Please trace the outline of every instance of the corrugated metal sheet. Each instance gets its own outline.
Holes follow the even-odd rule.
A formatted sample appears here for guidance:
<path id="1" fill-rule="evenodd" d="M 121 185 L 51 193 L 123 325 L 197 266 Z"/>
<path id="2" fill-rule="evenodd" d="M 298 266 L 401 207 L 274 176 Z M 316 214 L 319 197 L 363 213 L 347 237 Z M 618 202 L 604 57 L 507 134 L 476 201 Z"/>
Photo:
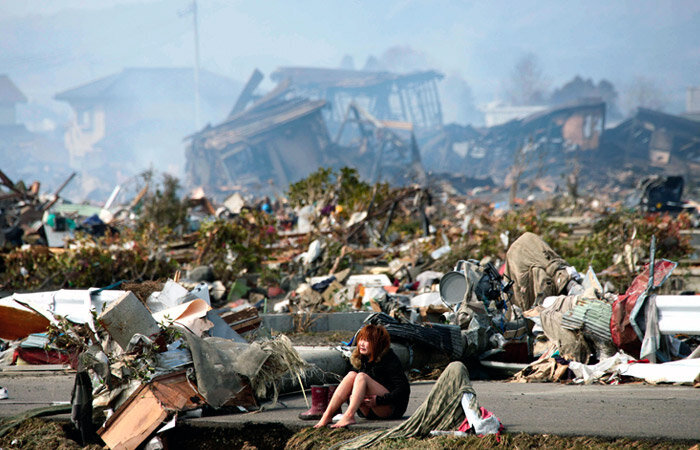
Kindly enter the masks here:
<path id="1" fill-rule="evenodd" d="M 562 320 L 562 327 L 571 330 L 583 330 L 584 332 L 605 340 L 612 340 L 610 328 L 610 322 L 612 314 L 612 306 L 604 301 L 594 299 L 590 300 L 582 300 L 572 309 L 563 315 Z"/>

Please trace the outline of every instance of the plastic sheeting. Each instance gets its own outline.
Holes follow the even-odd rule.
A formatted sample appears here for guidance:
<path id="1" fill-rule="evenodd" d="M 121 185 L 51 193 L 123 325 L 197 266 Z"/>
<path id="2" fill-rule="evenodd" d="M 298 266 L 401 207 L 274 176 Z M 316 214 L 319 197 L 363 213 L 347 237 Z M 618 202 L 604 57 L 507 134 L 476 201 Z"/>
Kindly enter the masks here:
<path id="1" fill-rule="evenodd" d="M 651 384 L 664 383 L 696 384 L 700 382 L 700 359 L 684 359 L 680 360 L 657 364 L 647 363 L 636 363 L 620 368 L 620 374 L 642 379 Z"/>

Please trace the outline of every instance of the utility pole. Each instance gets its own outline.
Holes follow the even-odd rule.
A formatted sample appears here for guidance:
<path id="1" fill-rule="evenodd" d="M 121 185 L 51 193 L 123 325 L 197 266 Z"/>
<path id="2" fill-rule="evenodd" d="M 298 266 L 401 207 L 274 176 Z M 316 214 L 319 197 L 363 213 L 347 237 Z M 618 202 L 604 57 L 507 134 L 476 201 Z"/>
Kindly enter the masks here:
<path id="1" fill-rule="evenodd" d="M 200 130 L 200 101 L 199 78 L 200 67 L 199 46 L 198 17 L 198 13 L 197 0 L 193 0 L 192 7 L 194 31 L 194 50 L 195 54 L 194 71 L 195 107 L 195 130 Z"/>

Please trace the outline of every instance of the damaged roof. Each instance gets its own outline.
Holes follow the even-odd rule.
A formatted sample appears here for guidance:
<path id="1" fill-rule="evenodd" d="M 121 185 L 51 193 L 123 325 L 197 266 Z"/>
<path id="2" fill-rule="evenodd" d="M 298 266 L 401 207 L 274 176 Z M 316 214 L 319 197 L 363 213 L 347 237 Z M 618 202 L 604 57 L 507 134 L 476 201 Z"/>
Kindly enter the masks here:
<path id="1" fill-rule="evenodd" d="M 220 150 L 228 146 L 260 135 L 318 111 L 326 105 L 326 100 L 309 100 L 302 98 L 293 98 L 288 100 L 280 99 L 252 107 L 247 110 L 216 126 L 204 130 L 196 135 L 204 139 L 204 145 L 208 148 L 212 148 Z"/>
<path id="2" fill-rule="evenodd" d="M 281 67 L 271 74 L 271 78 L 275 81 L 282 81 L 288 79 L 296 86 L 322 88 L 364 88 L 377 86 L 385 83 L 398 81 L 407 82 L 414 82 L 435 79 L 441 79 L 445 76 L 435 71 L 422 71 L 405 74 L 398 74 L 384 71 L 378 72 L 337 69 L 300 67 Z"/>
<path id="3" fill-rule="evenodd" d="M 667 114 L 659 111 L 643 108 L 638 108 L 637 114 L 634 118 L 641 121 L 652 123 L 658 126 L 664 126 L 673 129 L 678 132 L 686 133 L 691 135 L 700 136 L 700 122 L 682 117 L 680 116 Z"/>
<path id="4" fill-rule="evenodd" d="M 575 113 L 579 113 L 585 111 L 596 112 L 604 115 L 606 106 L 605 102 L 596 100 L 594 101 L 581 101 L 574 104 L 570 104 L 547 109 L 530 115 L 522 119 L 515 119 L 504 124 L 492 127 L 488 130 L 504 130 L 515 124 L 526 127 L 535 126 L 545 123 L 560 115 L 567 115 Z"/>
<path id="5" fill-rule="evenodd" d="M 89 100 L 113 98 L 133 98 L 144 96 L 151 98 L 158 96 L 165 96 L 170 97 L 176 94 L 188 96 L 192 95 L 194 83 L 194 72 L 192 68 L 127 68 L 120 72 L 56 94 L 54 98 L 62 101 Z M 232 96 L 241 89 L 240 83 L 202 69 L 200 73 L 200 84 L 203 94 L 209 93 L 213 96 L 230 95 Z"/>

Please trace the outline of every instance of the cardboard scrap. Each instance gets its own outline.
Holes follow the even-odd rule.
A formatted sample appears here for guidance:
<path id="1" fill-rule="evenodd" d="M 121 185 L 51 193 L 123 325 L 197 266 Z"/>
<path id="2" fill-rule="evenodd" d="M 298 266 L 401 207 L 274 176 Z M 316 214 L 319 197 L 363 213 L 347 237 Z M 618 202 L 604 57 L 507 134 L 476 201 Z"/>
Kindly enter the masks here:
<path id="1" fill-rule="evenodd" d="M 163 323 L 169 325 L 175 322 L 185 326 L 200 335 L 214 325 L 206 319 L 206 314 L 212 308 L 202 299 L 198 298 L 189 302 L 178 305 L 158 312 L 153 314 L 153 318 L 159 323 Z"/>

